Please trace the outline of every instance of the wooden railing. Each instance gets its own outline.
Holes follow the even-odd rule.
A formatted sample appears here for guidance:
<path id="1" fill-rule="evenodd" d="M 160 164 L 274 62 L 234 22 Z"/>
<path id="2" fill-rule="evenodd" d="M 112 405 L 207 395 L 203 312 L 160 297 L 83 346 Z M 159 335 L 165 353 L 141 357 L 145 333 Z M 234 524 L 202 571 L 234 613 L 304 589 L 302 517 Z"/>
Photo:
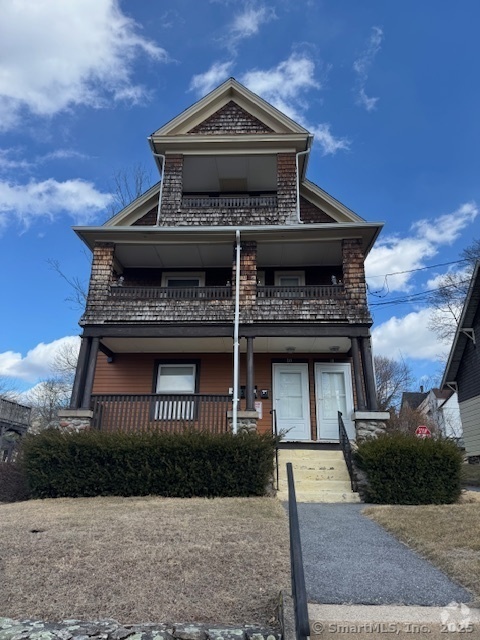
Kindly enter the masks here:
<path id="1" fill-rule="evenodd" d="M 172 432 L 180 432 L 188 429 L 192 429 L 217 433 L 222 433 L 228 431 L 227 414 L 231 404 L 231 396 L 214 394 L 93 394 L 91 407 L 93 411 L 92 427 L 96 429 L 112 432 L 116 431 L 141 432 L 154 430 Z"/>
<path id="2" fill-rule="evenodd" d="M 207 300 L 215 300 L 230 299 L 232 296 L 232 290 L 231 286 L 197 287 L 165 287 L 137 286 L 111 285 L 111 296 L 123 299 L 140 299 L 195 300 L 200 299 Z"/>
<path id="3" fill-rule="evenodd" d="M 27 428 L 30 421 L 31 408 L 3 398 L 0 398 L 0 423 L 6 426 L 18 426 Z"/>
<path id="4" fill-rule="evenodd" d="M 341 299 L 344 295 L 344 289 L 343 285 L 312 285 L 308 286 L 257 286 L 257 298 L 285 298 L 308 299 L 315 299 L 319 298 L 326 299 Z"/>
<path id="5" fill-rule="evenodd" d="M 255 196 L 243 195 L 241 196 L 183 196 L 182 201 L 182 208 L 269 208 L 277 206 L 277 196 L 273 195 Z"/>

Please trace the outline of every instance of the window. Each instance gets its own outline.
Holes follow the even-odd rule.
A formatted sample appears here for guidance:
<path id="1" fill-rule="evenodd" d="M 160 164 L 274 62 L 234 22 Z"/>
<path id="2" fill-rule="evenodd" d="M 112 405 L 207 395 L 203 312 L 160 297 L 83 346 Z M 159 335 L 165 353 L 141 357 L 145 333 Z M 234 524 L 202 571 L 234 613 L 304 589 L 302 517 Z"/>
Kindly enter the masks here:
<path id="1" fill-rule="evenodd" d="M 205 272 L 165 272 L 162 276 L 162 287 L 173 288 L 184 288 L 201 287 L 205 286 Z"/>
<path id="2" fill-rule="evenodd" d="M 181 395 L 188 395 L 196 393 L 197 368 L 197 364 L 183 363 L 159 363 L 156 384 L 156 393 L 168 396 L 165 400 L 160 400 L 155 403 L 155 419 L 160 420 L 193 420 L 195 416 L 195 399 L 183 399 Z"/>
<path id="3" fill-rule="evenodd" d="M 276 271 L 275 274 L 275 286 L 290 287 L 305 286 L 305 271 Z"/>

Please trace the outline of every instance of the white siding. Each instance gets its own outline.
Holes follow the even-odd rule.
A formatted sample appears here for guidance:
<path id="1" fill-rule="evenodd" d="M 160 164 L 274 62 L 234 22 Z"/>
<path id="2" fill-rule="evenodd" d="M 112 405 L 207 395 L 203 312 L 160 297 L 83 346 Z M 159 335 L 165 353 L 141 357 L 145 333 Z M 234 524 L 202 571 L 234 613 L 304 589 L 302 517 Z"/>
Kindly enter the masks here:
<path id="1" fill-rule="evenodd" d="M 466 452 L 468 456 L 475 456 L 480 455 L 480 396 L 475 397 L 460 403 L 460 411 L 463 428 L 463 432 Z"/>

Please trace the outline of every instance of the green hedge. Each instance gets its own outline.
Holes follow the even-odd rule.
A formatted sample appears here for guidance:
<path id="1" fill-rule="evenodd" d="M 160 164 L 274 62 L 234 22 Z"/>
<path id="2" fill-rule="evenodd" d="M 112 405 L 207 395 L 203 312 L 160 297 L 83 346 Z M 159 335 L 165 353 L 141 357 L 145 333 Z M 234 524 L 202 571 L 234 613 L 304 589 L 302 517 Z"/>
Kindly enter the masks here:
<path id="1" fill-rule="evenodd" d="M 21 460 L 18 459 L 14 462 L 0 462 L 0 502 L 13 502 L 26 500 L 30 497 L 30 493 L 26 477 L 24 466 Z"/>
<path id="2" fill-rule="evenodd" d="M 246 434 L 237 435 L 190 432 L 179 434 L 151 433 L 105 433 L 94 431 L 67 433 L 56 430 L 49 430 L 35 436 L 26 436 L 23 447 L 25 467 L 32 495 L 38 498 L 94 496 L 105 495 L 129 496 L 156 495 L 168 497 L 214 497 L 263 495 L 273 472 L 275 439 L 270 435 Z"/>
<path id="3" fill-rule="evenodd" d="M 446 504 L 455 502 L 461 494 L 461 477 L 462 455 L 455 443 L 441 439 L 422 439 L 406 434 L 393 434 L 366 441 L 360 444 L 355 455 L 357 465 L 366 473 L 368 483 L 365 493 L 366 501 L 374 503 L 395 504 Z"/>

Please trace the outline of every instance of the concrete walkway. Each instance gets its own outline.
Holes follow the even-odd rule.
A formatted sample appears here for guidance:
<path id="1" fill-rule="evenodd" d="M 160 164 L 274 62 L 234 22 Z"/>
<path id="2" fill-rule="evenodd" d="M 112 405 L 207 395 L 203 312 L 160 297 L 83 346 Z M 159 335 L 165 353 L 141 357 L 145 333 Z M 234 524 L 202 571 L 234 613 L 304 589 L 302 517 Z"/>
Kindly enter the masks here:
<path id="1" fill-rule="evenodd" d="M 328 604 L 403 605 L 437 606 L 442 607 L 453 601 L 467 603 L 474 598 L 471 593 L 454 583 L 439 570 L 398 541 L 381 527 L 361 514 L 364 504 L 298 504 L 299 517 L 308 600 L 313 603 Z"/>

